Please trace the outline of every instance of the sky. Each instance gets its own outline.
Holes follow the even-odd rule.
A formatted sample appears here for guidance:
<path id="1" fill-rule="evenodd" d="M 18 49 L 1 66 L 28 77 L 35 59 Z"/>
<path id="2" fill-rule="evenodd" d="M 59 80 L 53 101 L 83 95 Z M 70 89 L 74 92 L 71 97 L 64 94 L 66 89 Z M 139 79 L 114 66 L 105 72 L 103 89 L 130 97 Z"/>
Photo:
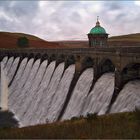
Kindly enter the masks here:
<path id="1" fill-rule="evenodd" d="M 87 35 L 90 31 L 90 29 L 94 27 L 96 23 L 97 17 L 99 15 L 99 20 L 102 27 L 104 27 L 109 36 L 124 35 L 122 34 L 140 33 L 140 1 L 133 1 L 135 0 L 127 1 L 87 1 L 42 1 L 36 0 L 32 1 L 28 0 L 24 1 L 4 0 L 5 1 L 0 0 L 0 31 L 16 32 L 20 32 L 35 35 L 41 38 L 49 41 L 66 40 L 87 40 Z"/>

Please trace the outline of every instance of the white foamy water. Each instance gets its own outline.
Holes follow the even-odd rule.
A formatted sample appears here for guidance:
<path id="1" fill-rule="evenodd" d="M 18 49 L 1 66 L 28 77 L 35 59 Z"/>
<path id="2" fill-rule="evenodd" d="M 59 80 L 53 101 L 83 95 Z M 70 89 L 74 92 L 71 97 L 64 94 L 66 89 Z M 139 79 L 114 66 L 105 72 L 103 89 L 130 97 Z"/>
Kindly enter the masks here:
<path id="1" fill-rule="evenodd" d="M 12 100 L 12 105 L 11 103 L 12 110 L 14 113 L 18 110 L 18 106 L 17 106 L 20 101 L 19 99 L 18 101 L 18 95 L 19 97 L 22 91 L 22 87 L 23 89 L 25 82 L 26 84 L 26 81 L 28 78 L 31 71 L 32 66 L 34 59 L 30 59 L 27 64 L 24 71 L 22 76 L 17 83 L 17 84 L 12 94 L 13 94 L 12 97 L 14 97 L 10 100 Z"/>
<path id="2" fill-rule="evenodd" d="M 8 73 L 7 75 L 8 77 L 8 82 L 9 84 L 12 79 L 14 75 L 18 65 L 20 58 L 21 57 L 17 57 L 12 64 L 11 68 Z"/>
<path id="3" fill-rule="evenodd" d="M 6 74 L 7 76 L 11 68 L 12 64 L 14 60 L 14 57 L 10 57 L 7 62 L 7 63 L 4 68 L 4 71 L 6 71 Z"/>
<path id="4" fill-rule="evenodd" d="M 70 85 L 74 75 L 75 71 L 75 65 L 70 65 L 65 71 L 63 76 L 61 80 L 58 88 L 54 96 L 50 105 L 50 107 L 47 114 L 47 118 L 49 122 L 52 122 L 57 120 L 61 110 L 62 110 L 62 108 L 66 99 L 67 94 L 69 90 Z"/>
<path id="5" fill-rule="evenodd" d="M 117 98 L 110 111 L 110 113 L 123 112 L 130 112 L 135 110 L 135 108 L 140 109 L 140 80 L 133 80 L 135 81 L 131 81 L 126 84 L 120 92 Z"/>
<path id="6" fill-rule="evenodd" d="M 25 120 L 29 120 L 27 112 L 27 109 L 28 111 L 30 107 L 30 109 L 29 113 L 30 112 L 32 112 L 32 107 L 31 109 L 30 106 L 32 101 L 34 100 L 34 96 L 36 96 L 37 90 L 43 78 L 44 74 L 45 71 L 47 66 L 48 62 L 46 59 L 40 66 L 38 71 L 33 81 L 32 80 L 32 84 L 30 90 L 29 90 L 25 93 L 23 99 L 22 97 L 22 102 L 20 103 L 19 112 L 18 110 L 18 115 L 20 119 L 22 124 L 24 124 L 24 120 L 27 121 Z"/>
<path id="7" fill-rule="evenodd" d="M 75 116 L 80 116 L 81 114 L 82 106 L 84 102 L 86 97 L 89 92 L 93 79 L 93 68 L 89 68 L 85 70 L 82 74 L 78 80 L 78 81 L 75 87 L 70 100 L 64 114 L 62 118 L 62 120 L 69 119 Z"/>
<path id="8" fill-rule="evenodd" d="M 12 112 L 13 111 L 20 122 L 21 126 L 35 125 L 36 124 L 46 123 L 46 121 L 52 122 L 57 120 L 64 105 L 69 89 L 72 80 L 75 72 L 75 65 L 70 65 L 64 72 L 64 63 L 59 64 L 55 69 L 56 62 L 54 61 L 49 64 L 47 60 L 43 61 L 40 65 L 40 58 L 34 62 L 34 59 L 30 59 L 27 63 L 27 58 L 23 59 L 13 80 L 8 90 L 8 84 L 12 79 L 14 75 L 18 65 L 19 61 L 19 57 L 15 59 L 12 57 L 4 57 L 1 63 L 0 70 L 1 68 L 0 85 L 0 106 L 5 110 L 9 108 Z M 66 109 L 62 117 L 62 120 L 69 119 L 75 116 L 86 115 L 89 113 L 98 113 L 98 115 L 105 113 L 112 97 L 114 89 L 114 73 L 106 73 L 101 76 L 97 81 L 94 86 L 94 87 L 90 93 L 89 92 L 93 79 L 93 74 L 94 72 L 92 68 L 88 68 L 83 72 L 78 80 L 74 89 L 71 97 Z M 136 81 L 131 81 L 126 84 L 119 94 L 117 98 L 110 111 L 110 113 L 132 111 L 136 108 L 140 108 L 140 80 L 134 80 Z"/>
<path id="9" fill-rule="evenodd" d="M 41 82 L 41 84 L 40 84 L 36 93 L 36 96 L 33 96 L 33 100 L 31 102 L 30 107 L 29 105 L 28 109 L 26 113 L 28 115 L 24 118 L 28 118 L 29 119 L 24 119 L 23 125 L 25 126 L 29 124 L 31 125 L 35 125 L 35 124 L 39 123 L 38 117 L 40 116 L 42 107 L 43 107 L 43 99 L 46 98 L 46 94 L 45 90 L 46 91 L 51 79 L 52 75 L 54 71 L 56 62 L 54 61 L 52 62 L 48 65 L 48 66 Z"/>
<path id="10" fill-rule="evenodd" d="M 14 98 L 14 95 L 12 95 L 15 90 L 16 90 L 17 86 L 17 84 L 21 84 L 19 83 L 25 68 L 27 63 L 27 58 L 24 58 L 21 63 L 18 70 L 12 83 L 9 88 L 9 104 L 10 106 L 13 100 L 11 99 Z"/>
<path id="11" fill-rule="evenodd" d="M 0 81 L 1 79 L 0 86 L 1 87 L 0 90 L 1 90 L 0 95 L 0 106 L 2 109 L 3 110 L 8 110 L 8 85 L 7 78 L 6 74 L 4 70 L 4 65 L 1 61 L 0 65 L 2 66 L 0 66 L 1 70 L 1 77 Z"/>
<path id="12" fill-rule="evenodd" d="M 2 59 L 1 63 L 3 63 L 3 70 L 8 60 L 8 57 L 6 56 Z M 1 85 L 1 72 L 0 72 L 0 85 Z M 0 86 L 0 96 L 1 96 L 1 86 Z M 0 67 L 1 67 L 1 64 L 0 64 Z M 0 68 L 1 69 L 1 68 Z"/>
<path id="13" fill-rule="evenodd" d="M 27 97 L 29 97 L 28 91 L 29 92 L 32 86 L 35 82 L 35 77 L 37 72 L 40 65 L 40 59 L 36 61 L 33 65 L 26 81 L 18 97 L 18 102 L 16 102 L 16 107 L 17 105 L 16 109 L 17 107 L 17 117 L 19 117 L 22 111 L 23 113 L 24 110 L 24 103 L 26 103 L 26 101 L 25 101 Z M 26 71 L 26 68 L 25 69 Z"/>
<path id="14" fill-rule="evenodd" d="M 46 97 L 44 99 L 43 97 L 42 104 L 41 113 L 38 118 L 38 119 L 40 123 L 44 123 L 46 122 L 47 114 L 48 110 L 50 106 L 48 105 L 50 105 L 52 100 L 55 93 L 58 88 L 59 83 L 63 73 L 64 69 L 64 63 L 60 63 L 57 67 L 54 72 L 51 80 L 49 84 L 47 89 L 45 90 L 47 91 L 43 91 L 46 93 Z"/>
<path id="15" fill-rule="evenodd" d="M 94 87 L 88 96 L 85 102 L 85 104 L 83 108 L 82 115 L 87 115 L 87 113 L 98 113 L 98 115 L 102 114 L 106 114 L 105 113 L 109 104 L 111 100 L 114 89 L 114 73 L 106 73 L 102 75 L 97 81 L 94 86 Z"/>
<path id="16" fill-rule="evenodd" d="M 4 67 L 5 67 L 8 60 L 8 57 L 6 55 L 2 60 Z"/>

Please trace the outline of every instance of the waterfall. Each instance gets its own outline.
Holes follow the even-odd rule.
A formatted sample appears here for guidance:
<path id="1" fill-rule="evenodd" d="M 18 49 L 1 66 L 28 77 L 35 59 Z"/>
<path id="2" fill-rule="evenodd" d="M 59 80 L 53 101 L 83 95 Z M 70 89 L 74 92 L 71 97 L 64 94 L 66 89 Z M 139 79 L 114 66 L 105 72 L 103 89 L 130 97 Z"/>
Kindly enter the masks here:
<path id="1" fill-rule="evenodd" d="M 31 103 L 34 99 L 34 96 L 36 96 L 37 90 L 43 78 L 48 62 L 46 59 L 40 66 L 38 71 L 35 77 L 31 83 L 33 84 L 29 87 L 32 87 L 22 95 L 24 95 L 23 98 L 20 98 L 21 101 L 19 109 L 17 114 L 20 119 L 22 124 L 24 124 L 24 121 L 30 120 L 29 119 L 27 111 L 28 109 L 30 113 L 31 111 L 32 113 L 32 108 L 30 108 Z M 26 90 L 26 85 L 25 88 Z"/>
<path id="2" fill-rule="evenodd" d="M 107 108 L 111 100 L 114 89 L 114 73 L 106 73 L 104 74 L 99 78 L 95 84 L 93 89 L 90 93 L 86 99 L 85 104 L 83 108 L 82 115 L 87 115 L 87 113 L 98 113 L 99 115 L 101 114 L 105 114 L 105 113 L 107 110 Z"/>
<path id="3" fill-rule="evenodd" d="M 7 63 L 8 59 L 8 58 L 9 57 L 5 56 L 2 61 L 4 66 L 5 67 Z"/>
<path id="4" fill-rule="evenodd" d="M 20 95 L 25 83 L 26 83 L 27 78 L 28 79 L 32 66 L 34 59 L 30 59 L 27 64 L 22 76 L 16 84 L 16 87 L 15 87 L 13 92 L 12 95 L 13 93 L 12 98 L 13 96 L 12 101 L 11 107 L 13 108 L 11 108 L 14 113 L 16 113 L 18 109 L 18 105 L 20 101 L 19 99 L 18 101 L 18 96 L 20 96 Z"/>
<path id="5" fill-rule="evenodd" d="M 33 100 L 31 102 L 30 106 L 28 108 L 27 112 L 26 112 L 28 119 L 24 119 L 24 120 L 23 124 L 26 125 L 31 124 L 29 125 L 33 125 L 39 123 L 38 117 L 39 118 L 41 111 L 42 106 L 43 108 L 43 99 L 46 98 L 46 94 L 45 90 L 46 91 L 49 84 L 54 71 L 56 62 L 54 61 L 50 63 L 47 68 L 44 75 L 42 80 L 39 86 L 35 96 L 33 96 Z"/>
<path id="6" fill-rule="evenodd" d="M 4 68 L 4 69 L 7 73 L 8 74 L 11 68 L 13 61 L 14 61 L 14 57 L 10 57 L 7 62 L 7 63 Z"/>
<path id="7" fill-rule="evenodd" d="M 14 75 L 18 65 L 20 58 L 21 57 L 17 57 L 13 62 L 11 68 L 7 74 L 8 80 L 8 82 L 9 84 L 12 79 Z"/>
<path id="8" fill-rule="evenodd" d="M 19 83 L 23 73 L 26 65 L 27 63 L 27 58 L 24 58 L 21 63 L 18 70 L 12 83 L 10 87 L 9 88 L 9 108 L 13 102 L 13 99 L 17 96 L 14 96 L 14 93 L 16 89 L 18 84 L 21 84 Z"/>
<path id="9" fill-rule="evenodd" d="M 19 121 L 21 126 L 25 126 L 57 121 L 58 118 L 64 106 L 65 101 L 69 94 L 69 89 L 75 73 L 75 64 L 71 65 L 66 69 L 64 71 L 64 62 L 56 66 L 56 60 L 48 64 L 48 60 L 41 61 L 41 59 L 37 59 L 36 62 L 32 57 L 31 59 L 25 58 L 20 62 L 20 57 L 15 58 L 13 57 L 8 58 L 7 56 L 3 58 L 0 67 L 1 72 L 0 79 L 0 106 L 4 110 L 8 109 L 13 112 Z M 62 116 L 62 120 L 70 119 L 75 116 L 78 117 L 81 115 L 85 116 L 89 113 L 97 113 L 98 115 L 105 114 L 112 97 L 114 89 L 114 73 L 106 73 L 101 76 L 96 82 L 93 88 L 90 93 L 89 93 L 93 80 L 93 76 L 94 72 L 93 68 L 87 68 L 80 76 L 75 86 L 70 99 L 64 112 Z M 112 106 L 110 112 L 111 113 L 131 111 L 135 110 L 135 108 L 140 108 L 140 80 L 135 80 L 127 83 L 121 91 L 118 96 L 115 102 Z M 9 88 L 7 87 L 10 82 Z"/>
<path id="10" fill-rule="evenodd" d="M 76 85 L 72 94 L 72 96 L 69 102 L 65 112 L 62 118 L 62 120 L 69 119 L 75 116 L 80 116 L 81 114 L 82 106 L 84 102 L 86 97 L 89 92 L 92 82 L 93 78 L 93 68 L 89 68 L 85 70 L 82 74 L 78 80 L 77 84 Z"/>
<path id="11" fill-rule="evenodd" d="M 64 63 L 60 63 L 56 68 L 52 76 L 52 78 L 48 86 L 48 87 L 45 92 L 46 93 L 46 97 L 42 99 L 42 105 L 41 112 L 38 118 L 40 123 L 44 123 L 46 122 L 48 110 L 49 108 L 54 95 L 58 88 L 59 83 L 61 79 L 64 69 Z"/>
<path id="12" fill-rule="evenodd" d="M 1 67 L 0 65 L 1 71 L 1 77 L 0 81 L 1 79 L 0 86 L 0 91 L 1 89 L 0 94 L 0 106 L 2 110 L 8 110 L 8 85 L 7 78 L 6 74 L 4 70 L 4 65 L 1 61 Z"/>
<path id="13" fill-rule="evenodd" d="M 138 109 L 140 109 L 140 80 L 133 80 L 135 81 L 131 81 L 126 84 L 120 92 L 117 98 L 110 111 L 110 113 L 123 112 L 128 112 L 133 111 L 137 108 Z"/>
<path id="14" fill-rule="evenodd" d="M 70 85 L 74 75 L 75 69 L 75 65 L 70 65 L 65 71 L 63 76 L 59 84 L 58 90 L 56 92 L 54 96 L 50 105 L 50 107 L 47 114 L 47 118 L 49 122 L 52 122 L 57 120 L 61 110 L 62 110 L 62 108 L 64 104 L 64 102 L 66 98 Z"/>

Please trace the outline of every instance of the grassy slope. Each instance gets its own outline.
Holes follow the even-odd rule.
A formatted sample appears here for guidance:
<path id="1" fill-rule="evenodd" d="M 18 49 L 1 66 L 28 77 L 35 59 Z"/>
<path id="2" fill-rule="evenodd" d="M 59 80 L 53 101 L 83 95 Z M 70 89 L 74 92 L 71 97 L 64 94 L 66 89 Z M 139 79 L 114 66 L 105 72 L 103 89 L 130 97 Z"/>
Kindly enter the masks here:
<path id="1" fill-rule="evenodd" d="M 137 34 L 131 34 L 118 36 L 110 37 L 108 42 L 109 46 L 114 46 L 129 47 L 134 47 L 132 46 L 136 47 L 140 47 L 140 33 L 135 33 Z"/>
<path id="2" fill-rule="evenodd" d="M 140 45 L 140 33 L 135 33 L 137 34 L 132 34 L 117 36 L 110 37 L 109 36 L 108 43 L 110 47 L 113 46 L 134 46 L 139 47 Z M 88 41 L 84 40 L 86 41 L 78 40 L 80 41 L 60 41 L 59 43 L 63 45 L 63 46 L 70 47 L 88 47 Z"/>
<path id="3" fill-rule="evenodd" d="M 87 119 L 83 118 L 76 120 L 71 120 L 62 122 L 58 122 L 50 124 L 34 126 L 22 128 L 18 129 L 18 128 L 9 129 L 1 130 L 0 133 L 0 138 L 27 138 L 57 138 L 61 139 L 72 138 L 105 138 L 103 139 L 114 138 L 140 138 L 140 120 L 139 115 L 140 117 L 140 112 L 138 111 L 139 112 L 129 113 L 121 113 L 101 116 L 96 118 L 96 116 L 95 116 L 91 119 Z"/>
<path id="4" fill-rule="evenodd" d="M 16 33 L 4 32 L 0 32 L 0 48 L 15 48 L 19 47 L 17 45 L 17 40 L 19 37 L 23 37 L 24 36 L 28 38 L 29 40 L 29 47 L 34 48 L 49 48 L 58 47 L 59 45 L 58 43 L 50 42 L 44 40 L 32 35 L 21 33 Z"/>
<path id="5" fill-rule="evenodd" d="M 34 48 L 56 48 L 60 47 L 71 48 L 81 48 L 88 47 L 88 41 L 81 40 L 75 41 L 69 40 L 71 41 L 59 41 L 49 42 L 39 38 L 35 36 L 22 33 L 16 33 L 4 32 L 0 32 L 0 48 L 16 48 L 17 46 L 17 41 L 18 37 L 26 36 L 29 40 L 29 47 Z M 118 36 L 110 37 L 108 40 L 109 45 L 112 46 L 140 46 L 140 33 L 136 33 L 138 34 L 133 34 Z"/>
<path id="6" fill-rule="evenodd" d="M 135 33 L 137 34 L 131 34 L 118 36 L 114 36 L 109 38 L 109 41 L 129 41 L 136 42 L 140 42 L 140 33 Z"/>

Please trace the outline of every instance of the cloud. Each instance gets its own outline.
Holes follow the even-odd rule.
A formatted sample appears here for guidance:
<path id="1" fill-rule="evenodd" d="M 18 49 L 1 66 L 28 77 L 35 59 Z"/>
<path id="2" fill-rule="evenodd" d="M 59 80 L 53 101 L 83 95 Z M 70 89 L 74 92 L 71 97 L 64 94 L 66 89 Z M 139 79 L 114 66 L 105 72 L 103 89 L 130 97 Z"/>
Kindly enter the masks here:
<path id="1" fill-rule="evenodd" d="M 139 6 L 140 6 L 140 1 L 135 1 L 135 4 Z"/>
<path id="2" fill-rule="evenodd" d="M 139 1 L 134 1 L 136 2 L 130 1 L 0 1 L 0 30 L 7 31 L 19 32 L 23 32 L 36 35 L 44 39 L 48 40 L 52 40 L 77 39 L 87 39 L 87 34 L 91 28 L 95 26 L 97 16 L 100 16 L 100 20 L 101 24 L 106 30 L 106 31 L 112 35 L 126 34 L 136 32 L 140 32 L 140 27 L 135 25 L 140 25 L 140 16 Z"/>

